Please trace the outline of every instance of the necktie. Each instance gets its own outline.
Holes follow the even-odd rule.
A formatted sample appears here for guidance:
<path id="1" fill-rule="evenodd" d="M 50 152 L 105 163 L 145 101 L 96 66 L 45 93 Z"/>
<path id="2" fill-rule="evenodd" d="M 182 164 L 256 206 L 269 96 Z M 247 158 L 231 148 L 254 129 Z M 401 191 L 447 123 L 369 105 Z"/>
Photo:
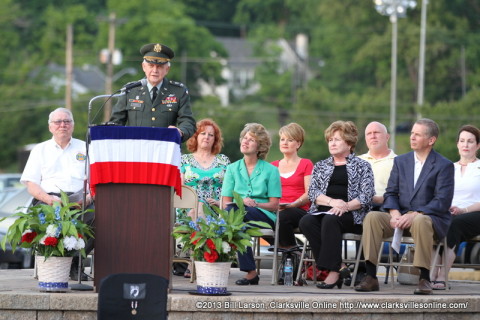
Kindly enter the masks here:
<path id="1" fill-rule="evenodd" d="M 157 92 L 158 88 L 156 86 L 152 88 L 152 93 L 153 91 L 152 96 L 152 102 L 155 101 L 155 100 L 157 96 Z"/>

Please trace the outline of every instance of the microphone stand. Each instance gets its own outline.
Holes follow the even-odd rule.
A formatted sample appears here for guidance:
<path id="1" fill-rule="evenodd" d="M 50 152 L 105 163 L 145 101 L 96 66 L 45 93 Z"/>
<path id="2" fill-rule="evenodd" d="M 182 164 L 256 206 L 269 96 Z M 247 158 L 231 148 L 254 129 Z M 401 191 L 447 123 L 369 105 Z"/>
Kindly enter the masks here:
<path id="1" fill-rule="evenodd" d="M 87 120 L 88 130 L 87 135 L 89 135 L 89 128 L 92 126 L 91 121 L 91 117 L 92 103 L 96 100 L 102 98 L 108 98 L 102 105 L 95 116 L 95 118 L 98 114 L 98 112 L 102 110 L 106 102 L 110 99 L 116 97 L 120 97 L 125 95 L 127 91 L 123 88 L 119 90 L 112 94 L 99 95 L 94 97 L 89 101 L 88 110 Z M 120 93 L 116 93 L 119 92 L 120 90 Z"/>
<path id="2" fill-rule="evenodd" d="M 78 267 L 78 283 L 74 284 L 70 286 L 72 290 L 83 291 L 91 291 L 93 290 L 93 286 L 82 284 L 82 273 L 83 275 L 82 266 L 82 261 L 83 259 L 79 251 L 78 258 L 79 256 Z M 83 193 L 82 212 L 85 212 L 86 208 L 87 185 L 87 172 L 89 161 L 89 159 L 87 155 L 85 163 L 85 173 L 84 184 Z M 84 218 L 84 214 L 83 213 L 81 219 L 83 223 Z M 87 149 L 88 150 L 88 140 L 86 143 Z M 86 134 L 89 135 L 89 133 Z M 88 151 L 87 152 L 88 155 Z"/>
<path id="3" fill-rule="evenodd" d="M 82 212 L 86 211 L 86 204 L 87 190 L 89 178 L 89 150 L 90 138 L 91 118 L 90 120 L 91 115 L 92 103 L 96 100 L 102 98 L 106 98 L 110 99 L 113 97 L 118 97 L 122 96 L 126 94 L 126 89 L 124 92 L 122 89 L 122 92 L 118 94 L 106 95 L 101 95 L 93 97 L 89 102 L 88 111 L 87 121 L 86 146 L 86 157 L 84 173 L 83 201 L 82 204 Z M 70 286 L 72 290 L 83 291 L 93 291 L 93 286 L 82 284 L 82 257 L 79 252 L 78 273 L 78 283 L 74 284 Z M 101 110 L 105 104 L 104 102 L 100 109 Z M 81 219 L 84 220 L 84 215 L 82 215 Z M 93 267 L 91 264 L 91 268 Z"/>

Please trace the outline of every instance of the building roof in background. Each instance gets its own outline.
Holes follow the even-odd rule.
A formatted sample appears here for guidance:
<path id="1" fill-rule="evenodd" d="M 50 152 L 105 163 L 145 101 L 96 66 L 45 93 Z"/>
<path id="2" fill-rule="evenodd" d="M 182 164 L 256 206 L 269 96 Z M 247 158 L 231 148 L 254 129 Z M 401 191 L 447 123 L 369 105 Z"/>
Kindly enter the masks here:
<path id="1" fill-rule="evenodd" d="M 228 61 L 229 67 L 234 68 L 255 68 L 259 61 L 253 57 L 253 47 L 251 43 L 247 40 L 243 38 L 223 37 L 216 37 L 215 39 L 222 44 L 228 53 Z"/>
<path id="2" fill-rule="evenodd" d="M 81 94 L 89 92 L 103 92 L 105 85 L 105 75 L 98 67 L 90 65 L 86 65 L 80 68 L 76 67 L 73 70 L 73 77 L 72 90 L 74 94 Z M 54 63 L 50 63 L 45 67 L 36 68 L 31 75 L 35 78 L 40 77 L 40 80 L 49 81 L 54 88 L 54 90 L 60 90 L 60 88 L 65 86 L 65 67 Z"/>

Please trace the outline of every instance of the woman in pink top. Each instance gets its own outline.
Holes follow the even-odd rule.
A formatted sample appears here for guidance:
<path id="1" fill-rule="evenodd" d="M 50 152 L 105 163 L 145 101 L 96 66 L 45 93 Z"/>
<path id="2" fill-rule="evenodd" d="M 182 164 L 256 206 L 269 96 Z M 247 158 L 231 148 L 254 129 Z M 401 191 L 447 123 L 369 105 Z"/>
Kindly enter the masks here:
<path id="1" fill-rule="evenodd" d="M 310 206 L 307 194 L 313 168 L 313 163 L 309 160 L 298 157 L 298 151 L 303 144 L 305 133 L 304 129 L 296 123 L 291 123 L 279 129 L 279 134 L 280 138 L 279 147 L 284 156 L 283 159 L 272 162 L 274 166 L 278 167 L 281 176 L 282 196 L 280 200 L 279 227 L 279 248 L 288 249 L 297 246 L 294 234 L 294 229 L 297 228 L 300 220 L 307 212 Z"/>

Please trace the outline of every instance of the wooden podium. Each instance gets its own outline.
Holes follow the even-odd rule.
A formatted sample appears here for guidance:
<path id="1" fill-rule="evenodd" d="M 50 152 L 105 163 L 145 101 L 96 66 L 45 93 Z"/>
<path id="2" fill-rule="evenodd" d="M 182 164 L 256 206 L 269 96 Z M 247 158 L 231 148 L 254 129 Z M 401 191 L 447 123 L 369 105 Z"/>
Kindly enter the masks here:
<path id="1" fill-rule="evenodd" d="M 172 251 L 172 216 L 173 190 L 181 190 L 180 169 L 180 137 L 176 129 L 133 127 L 103 127 L 91 127 L 90 161 L 90 183 L 92 191 L 95 195 L 95 238 L 94 283 L 95 289 L 98 293 L 101 280 L 108 275 L 118 273 L 146 273 L 159 275 L 171 281 Z"/>

